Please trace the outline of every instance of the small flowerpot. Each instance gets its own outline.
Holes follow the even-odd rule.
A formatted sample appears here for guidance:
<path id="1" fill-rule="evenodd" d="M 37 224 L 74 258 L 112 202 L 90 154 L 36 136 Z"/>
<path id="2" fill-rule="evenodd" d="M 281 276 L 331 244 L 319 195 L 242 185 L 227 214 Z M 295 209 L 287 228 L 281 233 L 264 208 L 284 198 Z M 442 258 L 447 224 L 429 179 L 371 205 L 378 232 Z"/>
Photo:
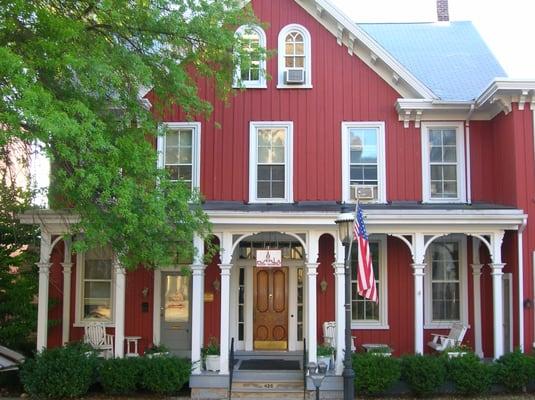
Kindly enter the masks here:
<path id="1" fill-rule="evenodd" d="M 461 357 L 467 354 L 467 352 L 460 351 L 458 352 L 448 352 L 447 354 L 449 359 L 454 358 Z"/>
<path id="2" fill-rule="evenodd" d="M 206 370 L 209 371 L 219 371 L 220 369 L 220 355 L 207 355 L 205 359 Z"/>
<path id="3" fill-rule="evenodd" d="M 318 364 L 321 362 L 325 363 L 327 365 L 327 369 L 330 369 L 330 366 L 331 356 L 317 356 L 317 360 Z"/>

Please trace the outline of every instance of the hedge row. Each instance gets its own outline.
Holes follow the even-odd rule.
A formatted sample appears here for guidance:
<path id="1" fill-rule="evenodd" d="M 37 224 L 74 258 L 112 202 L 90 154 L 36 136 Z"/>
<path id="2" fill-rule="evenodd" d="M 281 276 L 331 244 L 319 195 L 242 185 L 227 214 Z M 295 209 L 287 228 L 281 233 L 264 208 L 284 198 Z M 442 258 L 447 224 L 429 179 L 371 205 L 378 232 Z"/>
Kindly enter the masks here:
<path id="1" fill-rule="evenodd" d="M 488 392 L 492 384 L 500 385 L 511 392 L 518 392 L 525 391 L 528 383 L 535 380 L 535 358 L 516 351 L 505 355 L 493 363 L 484 363 L 472 352 L 460 357 L 450 359 L 445 356 L 425 355 L 413 355 L 396 358 L 384 357 L 367 353 L 353 355 L 353 367 L 355 371 L 355 386 L 357 393 L 368 395 L 378 395 L 386 392 L 401 380 L 407 384 L 414 395 L 421 397 L 428 397 L 437 393 L 441 386 L 447 381 L 452 382 L 456 393 L 468 396 L 482 395 Z"/>
<path id="2" fill-rule="evenodd" d="M 80 344 L 63 347 L 45 350 L 23 364 L 20 375 L 25 390 L 32 398 L 47 399 L 76 398 L 85 395 L 93 385 L 100 385 L 106 394 L 115 395 L 127 395 L 140 391 L 146 391 L 152 393 L 170 395 L 179 392 L 190 377 L 191 363 L 187 360 L 172 356 L 147 357 L 104 360 L 98 357 L 90 348 Z"/>

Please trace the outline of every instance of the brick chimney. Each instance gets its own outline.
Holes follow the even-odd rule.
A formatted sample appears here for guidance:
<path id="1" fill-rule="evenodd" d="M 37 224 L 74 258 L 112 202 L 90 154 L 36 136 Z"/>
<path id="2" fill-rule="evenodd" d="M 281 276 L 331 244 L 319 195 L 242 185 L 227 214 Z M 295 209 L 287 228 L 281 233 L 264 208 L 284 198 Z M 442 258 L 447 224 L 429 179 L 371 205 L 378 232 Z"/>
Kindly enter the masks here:
<path id="1" fill-rule="evenodd" d="M 448 0 L 437 0 L 437 13 L 438 21 L 449 21 L 449 11 Z"/>

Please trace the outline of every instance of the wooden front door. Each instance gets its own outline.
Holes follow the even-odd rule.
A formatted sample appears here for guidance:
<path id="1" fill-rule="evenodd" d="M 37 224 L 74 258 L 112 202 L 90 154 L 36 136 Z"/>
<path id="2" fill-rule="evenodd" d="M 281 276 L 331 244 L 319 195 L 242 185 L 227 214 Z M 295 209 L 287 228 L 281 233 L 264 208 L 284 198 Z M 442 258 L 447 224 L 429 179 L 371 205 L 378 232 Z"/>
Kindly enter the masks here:
<path id="1" fill-rule="evenodd" d="M 287 350 L 288 346 L 288 268 L 282 267 L 280 268 L 255 268 L 254 279 L 254 303 L 253 328 L 254 350 Z"/>

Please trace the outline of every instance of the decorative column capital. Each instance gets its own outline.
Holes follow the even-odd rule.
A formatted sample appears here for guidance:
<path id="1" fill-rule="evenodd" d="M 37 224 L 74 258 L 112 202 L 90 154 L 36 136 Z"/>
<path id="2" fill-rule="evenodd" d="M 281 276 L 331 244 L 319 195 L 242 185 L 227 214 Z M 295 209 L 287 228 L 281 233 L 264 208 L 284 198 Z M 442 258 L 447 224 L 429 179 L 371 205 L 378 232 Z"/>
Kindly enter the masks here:
<path id="1" fill-rule="evenodd" d="M 425 268 L 427 264 L 423 263 L 414 263 L 411 265 L 413 269 L 413 276 L 424 276 L 425 274 Z"/>
<path id="2" fill-rule="evenodd" d="M 52 263 L 43 262 L 39 262 L 35 264 L 38 266 L 40 275 L 41 274 L 45 274 L 48 275 L 50 271 L 50 267 L 52 266 Z"/>
<path id="3" fill-rule="evenodd" d="M 63 272 L 64 274 L 68 274 L 72 272 L 72 268 L 73 264 L 72 262 L 63 262 L 65 263 L 61 263 L 61 265 L 63 268 Z"/>
<path id="4" fill-rule="evenodd" d="M 115 274 L 118 275 L 126 275 L 126 271 L 124 267 L 122 265 L 118 264 L 114 266 Z"/>
<path id="5" fill-rule="evenodd" d="M 219 268 L 220 268 L 221 272 L 220 271 L 221 276 L 230 276 L 231 270 L 233 265 L 231 264 L 218 264 Z"/>
<path id="6" fill-rule="evenodd" d="M 317 269 L 319 265 L 319 263 L 306 263 L 306 274 L 309 276 L 317 275 Z"/>
<path id="7" fill-rule="evenodd" d="M 491 265 L 490 263 L 491 271 L 491 275 L 494 276 L 499 276 L 503 275 L 503 268 L 504 268 L 506 264 L 504 263 L 492 263 Z"/>
<path id="8" fill-rule="evenodd" d="M 192 264 L 190 267 L 192 271 L 192 275 L 195 276 L 203 276 L 204 274 L 204 272 L 207 266 L 204 264 Z"/>
<path id="9" fill-rule="evenodd" d="M 334 275 L 345 275 L 345 264 L 342 262 L 336 262 L 332 264 L 334 271 Z"/>
<path id="10" fill-rule="evenodd" d="M 483 264 L 471 264 L 473 275 L 475 277 L 479 278 L 481 275 L 481 270 L 483 266 Z"/>

